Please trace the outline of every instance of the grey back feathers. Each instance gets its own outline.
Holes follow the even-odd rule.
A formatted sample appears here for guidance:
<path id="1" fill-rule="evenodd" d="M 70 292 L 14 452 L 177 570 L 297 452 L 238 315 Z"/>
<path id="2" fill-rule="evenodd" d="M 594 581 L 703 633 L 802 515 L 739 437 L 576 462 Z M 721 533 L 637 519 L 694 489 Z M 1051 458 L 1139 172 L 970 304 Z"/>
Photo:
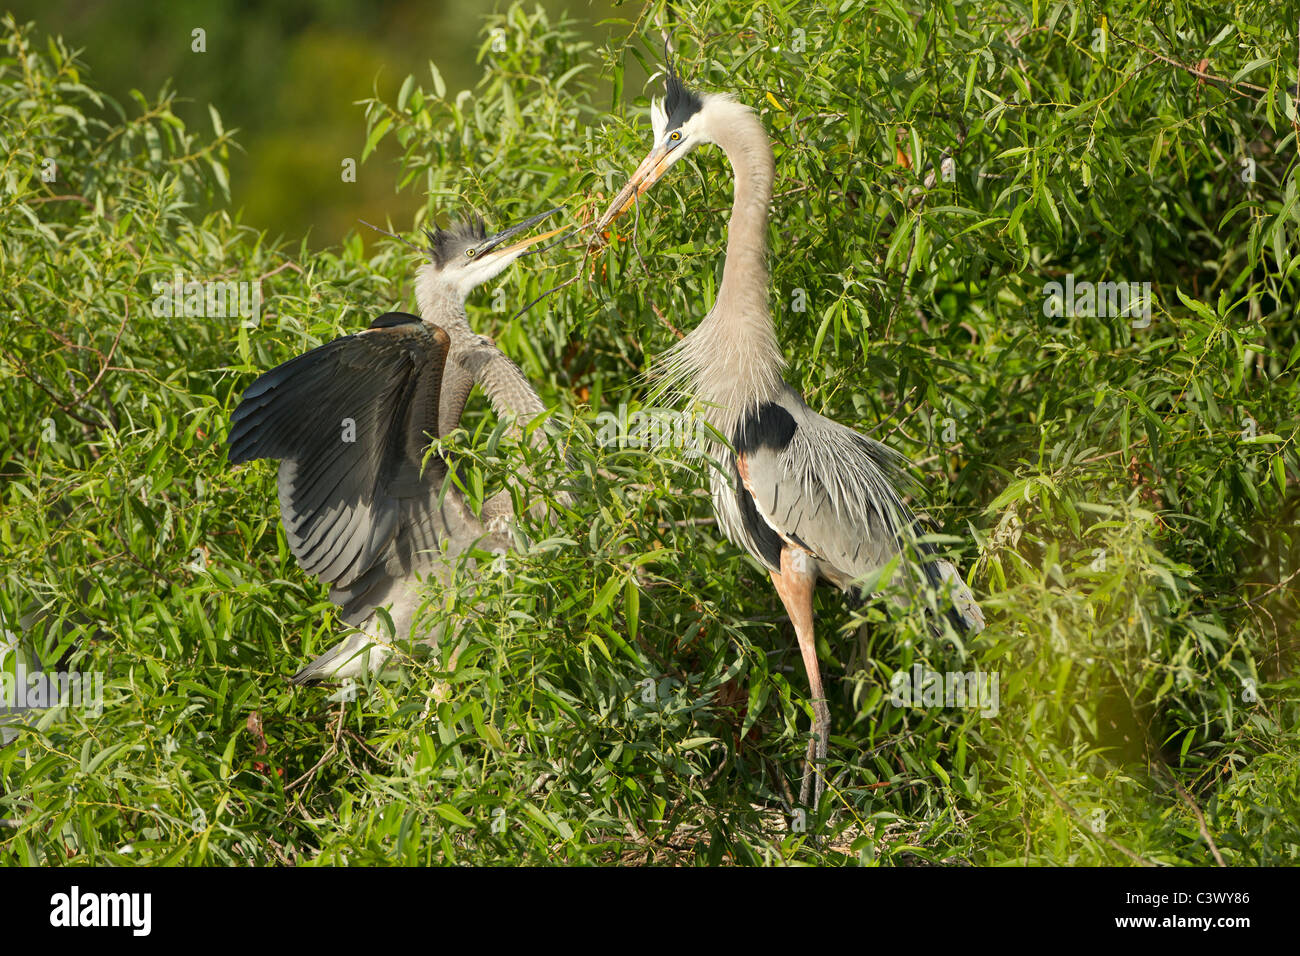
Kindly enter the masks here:
<path id="1" fill-rule="evenodd" d="M 961 590 L 928 545 L 918 541 L 922 528 L 897 489 L 914 483 L 904 470 L 904 459 L 889 447 L 813 411 L 788 385 L 780 397 L 743 418 L 732 443 L 735 450 L 732 476 L 717 476 L 713 495 L 722 527 L 773 572 L 780 569 L 779 548 L 785 544 L 811 553 L 822 576 L 845 591 L 856 594 L 860 580 L 883 568 L 903 551 L 902 583 L 913 595 L 927 588 Z M 982 622 L 951 616 L 958 633 L 982 628 Z"/>

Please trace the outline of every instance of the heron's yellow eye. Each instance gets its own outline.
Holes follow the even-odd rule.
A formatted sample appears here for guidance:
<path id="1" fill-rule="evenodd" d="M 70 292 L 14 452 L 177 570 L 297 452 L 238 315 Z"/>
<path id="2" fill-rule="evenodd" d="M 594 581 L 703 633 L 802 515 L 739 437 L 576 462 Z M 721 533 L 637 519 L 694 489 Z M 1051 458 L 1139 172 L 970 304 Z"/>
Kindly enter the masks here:
<path id="1" fill-rule="evenodd" d="M 681 135 L 680 131 L 673 131 L 670 137 L 671 140 L 675 142 L 681 140 Z"/>
<path id="2" fill-rule="evenodd" d="M 473 258 L 476 253 L 476 249 L 472 248 L 466 250 L 466 258 Z"/>

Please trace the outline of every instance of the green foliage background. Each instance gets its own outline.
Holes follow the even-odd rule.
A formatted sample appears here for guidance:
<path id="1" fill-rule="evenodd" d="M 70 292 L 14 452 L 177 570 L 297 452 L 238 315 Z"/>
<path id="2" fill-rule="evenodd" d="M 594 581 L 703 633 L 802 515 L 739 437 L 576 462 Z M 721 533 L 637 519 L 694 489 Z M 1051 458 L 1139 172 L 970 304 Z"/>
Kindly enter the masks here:
<path id="1" fill-rule="evenodd" d="M 360 218 L 376 223 L 391 213 L 392 171 L 379 163 L 362 170 L 354 183 L 340 180 L 340 161 L 360 156 L 367 130 L 357 119 L 356 102 L 374 94 L 394 98 L 407 72 L 434 59 L 452 91 L 473 86 L 482 72 L 477 55 L 484 10 L 506 8 L 506 0 L 258 0 L 224 5 L 205 0 L 6 0 L 4 6 L 20 23 L 35 19 L 44 32 L 60 36 L 72 48 L 85 50 L 97 91 L 122 100 L 134 89 L 169 98 L 171 112 L 186 123 L 207 128 L 209 103 L 215 106 L 236 135 L 227 159 L 231 199 L 219 205 L 237 210 L 242 221 L 297 243 L 305 238 L 314 252 L 339 242 Z M 575 0 L 582 19 L 574 22 L 579 38 L 597 42 L 611 36 L 611 27 L 600 25 L 614 8 L 608 0 Z M 384 164 L 397 156 L 396 147 L 388 140 L 379 145 L 378 157 Z M 193 30 L 204 29 L 204 52 L 194 51 Z M 362 238 L 374 246 L 374 235 Z"/>
<path id="2" fill-rule="evenodd" d="M 835 716 L 829 798 L 800 833 L 786 813 L 811 714 L 793 640 L 763 571 L 719 538 L 699 489 L 703 466 L 677 455 L 596 447 L 592 414 L 645 400 L 648 360 L 704 315 L 716 289 L 732 185 L 720 153 L 702 148 L 649 196 L 636 229 L 589 262 L 572 249 L 504 276 L 505 313 L 481 290 L 471 315 L 542 387 L 573 460 L 578 501 L 555 528 L 528 526 L 504 573 L 489 572 L 453 668 L 449 647 L 342 702 L 283 680 L 338 632 L 324 591 L 297 569 L 278 526 L 272 465 L 229 469 L 222 447 L 230 411 L 254 374 L 393 308 L 412 308 L 410 255 L 394 242 L 368 254 L 359 236 L 319 253 L 257 233 L 222 209 L 231 140 L 215 110 L 208 130 L 185 125 L 165 98 L 107 99 L 58 40 L 8 21 L 0 71 L 0 347 L 1 353 L 0 618 L 45 664 L 108 675 L 104 713 L 49 711 L 0 752 L 0 861 L 28 863 L 864 862 L 1272 864 L 1296 862 L 1300 840 L 1296 645 L 1300 564 L 1296 289 L 1297 24 L 1277 5 L 1202 2 L 768 3 L 717 0 L 667 9 L 683 71 L 700 88 L 730 90 L 759 110 L 777 151 L 771 294 L 793 381 L 817 410 L 879 436 L 917 462 L 929 512 L 958 553 L 991 625 L 969 648 L 934 647 L 912 616 L 819 599 L 821 652 Z M 483 22 L 480 79 L 468 94 L 448 91 L 436 66 L 417 68 L 395 96 L 365 103 L 366 151 L 395 146 L 393 220 L 403 230 L 469 207 L 502 222 L 563 202 L 575 218 L 617 188 L 648 147 L 647 90 L 623 80 L 656 69 L 660 4 L 627 9 L 609 44 L 592 45 L 573 23 L 525 2 Z M 889 676 L 914 664 L 998 672 L 999 712 L 891 706 Z M 262 280 L 261 324 L 154 316 L 153 282 L 186 278 Z M 1044 285 L 1065 278 L 1151 282 L 1153 319 L 1045 316 Z M 480 501 L 528 456 L 479 411 L 453 443 L 470 468 L 466 492 Z M 517 319 L 517 307 L 581 269 L 581 279 Z M 431 613 L 463 617 L 466 596 L 451 593 Z M 39 178 L 46 156 L 58 158 L 58 181 Z M 491 50 L 489 29 L 505 30 L 507 50 Z M 953 181 L 933 174 L 949 154 Z"/>

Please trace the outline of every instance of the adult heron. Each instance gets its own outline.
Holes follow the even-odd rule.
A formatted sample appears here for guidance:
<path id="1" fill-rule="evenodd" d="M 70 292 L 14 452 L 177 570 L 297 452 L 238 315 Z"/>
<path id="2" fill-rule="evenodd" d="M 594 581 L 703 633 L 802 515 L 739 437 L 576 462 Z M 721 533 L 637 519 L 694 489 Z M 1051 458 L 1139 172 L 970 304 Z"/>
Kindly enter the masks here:
<path id="1" fill-rule="evenodd" d="M 330 341 L 262 375 L 248 387 L 231 420 L 229 459 L 233 465 L 258 458 L 279 459 L 278 486 L 281 517 L 290 548 L 303 569 L 331 585 L 330 596 L 354 631 L 342 642 L 311 662 L 290 679 L 299 684 L 354 678 L 382 667 L 392 654 L 394 639 L 417 638 L 435 647 L 441 633 L 414 634 L 425 577 L 450 587 L 460 557 L 473 547 L 499 552 L 510 547 L 511 498 L 506 490 L 485 502 L 481 520 L 453 486 L 443 490 L 449 467 L 439 455 L 423 461 L 430 439 L 443 437 L 457 427 L 472 388 L 479 384 L 500 416 L 526 423 L 544 411 L 543 403 L 518 366 L 486 338 L 472 332 L 464 305 L 471 290 L 499 275 L 530 248 L 565 229 L 510 242 L 556 212 L 556 208 L 489 236 L 481 221 L 428 232 L 427 262 L 417 269 L 416 294 L 421 316 L 392 311 L 376 318 L 367 330 Z M 385 608 L 394 626 L 391 636 L 380 612 Z"/>
<path id="2" fill-rule="evenodd" d="M 884 445 L 813 411 L 782 376 L 785 363 L 768 306 L 767 229 L 775 163 L 768 137 L 755 112 L 728 95 L 689 90 L 668 63 L 665 100 L 651 103 L 654 146 L 595 225 L 597 236 L 696 146 L 711 143 L 721 148 L 733 168 L 734 192 L 722 278 L 713 306 L 704 319 L 657 363 L 664 389 L 679 391 L 697 402 L 710 425 L 731 444 L 708 450 L 726 469 L 711 474 L 712 498 L 720 528 L 731 541 L 746 550 L 767 569 L 793 625 L 810 686 L 814 720 L 799 797 L 806 804 L 815 777 L 815 802 L 822 798 L 830 721 L 815 644 L 812 600 L 815 583 L 823 579 L 849 593 L 859 593 L 863 579 L 900 557 L 910 583 L 946 592 L 947 617 L 960 632 L 979 633 L 985 622 L 971 592 L 950 562 L 930 556 L 932 549 L 917 540 L 916 520 L 899 493 L 900 457 Z"/>

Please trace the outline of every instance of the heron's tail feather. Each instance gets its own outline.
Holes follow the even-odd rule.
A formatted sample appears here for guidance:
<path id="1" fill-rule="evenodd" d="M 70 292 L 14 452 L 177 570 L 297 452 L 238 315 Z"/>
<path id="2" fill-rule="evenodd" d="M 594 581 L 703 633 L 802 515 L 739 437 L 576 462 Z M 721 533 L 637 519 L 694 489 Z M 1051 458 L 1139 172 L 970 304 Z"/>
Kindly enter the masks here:
<path id="1" fill-rule="evenodd" d="M 340 681 L 350 679 L 357 679 L 382 668 L 392 654 L 392 648 L 376 641 L 371 635 L 359 631 L 348 636 L 345 640 L 318 657 L 295 674 L 289 681 L 295 685 L 308 686 L 327 681 Z"/>
<path id="2" fill-rule="evenodd" d="M 960 635 L 975 636 L 985 629 L 985 619 L 972 591 L 962 578 L 956 567 L 949 561 L 939 560 L 927 563 L 926 569 L 932 585 L 938 590 L 940 599 L 947 602 L 947 617 Z"/>

